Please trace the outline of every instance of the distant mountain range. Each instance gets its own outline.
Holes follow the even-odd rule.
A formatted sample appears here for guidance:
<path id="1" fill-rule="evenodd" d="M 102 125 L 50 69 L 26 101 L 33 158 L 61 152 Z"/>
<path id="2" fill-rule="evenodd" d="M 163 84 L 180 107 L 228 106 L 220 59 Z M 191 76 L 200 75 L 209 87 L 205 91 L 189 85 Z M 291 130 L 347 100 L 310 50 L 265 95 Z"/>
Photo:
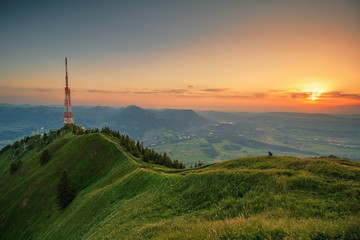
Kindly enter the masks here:
<path id="1" fill-rule="evenodd" d="M 105 126 L 109 126 L 125 134 L 129 134 L 131 137 L 139 139 L 148 131 L 156 129 L 163 129 L 168 130 L 181 131 L 193 128 L 197 128 L 213 122 L 199 115 L 192 110 L 177 110 L 173 109 L 155 110 L 147 110 L 133 105 L 127 107 L 118 109 L 109 107 L 98 106 L 94 107 L 80 106 L 71 107 L 73 112 L 76 124 L 88 128 L 100 128 Z M 0 107 L 1 120 L 0 118 L 0 141 L 12 141 L 18 138 L 38 131 L 42 127 L 47 131 L 51 129 L 57 129 L 62 127 L 63 111 L 63 107 L 57 106 L 37 106 L 23 105 L 19 106 L 6 104 L 2 104 Z"/>
<path id="2" fill-rule="evenodd" d="M 124 134 L 128 134 L 133 139 L 143 141 L 145 146 L 153 148 L 160 152 L 167 152 L 171 156 L 188 164 L 200 161 L 207 163 L 246 156 L 265 155 L 269 149 L 277 155 L 293 155 L 301 157 L 330 155 L 331 154 L 356 160 L 360 160 L 360 115 L 339 115 L 273 112 L 267 113 L 232 112 L 180 110 L 172 109 L 144 109 L 133 105 L 124 108 L 77 106 L 72 107 L 76 125 L 88 128 L 101 128 L 107 126 Z M 25 136 L 62 127 L 63 113 L 63 106 L 40 106 L 0 104 L 0 148 Z"/>
<path id="3" fill-rule="evenodd" d="M 108 121 L 108 125 L 114 129 L 117 129 L 124 133 L 128 133 L 130 135 L 135 138 L 139 138 L 143 137 L 146 132 L 152 130 L 157 129 L 161 129 L 177 131 L 182 131 L 203 126 L 213 122 L 199 115 L 192 110 L 176 110 L 172 109 L 156 110 L 146 110 L 136 106 L 129 106 L 118 110 L 115 114 L 110 116 L 106 121 Z"/>

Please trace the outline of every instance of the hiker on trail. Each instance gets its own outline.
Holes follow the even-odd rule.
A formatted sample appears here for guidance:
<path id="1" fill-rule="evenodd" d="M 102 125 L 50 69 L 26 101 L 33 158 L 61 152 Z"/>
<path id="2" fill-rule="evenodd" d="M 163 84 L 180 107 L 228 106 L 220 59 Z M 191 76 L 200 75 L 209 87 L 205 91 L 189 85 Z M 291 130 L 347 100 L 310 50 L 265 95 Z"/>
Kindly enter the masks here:
<path id="1" fill-rule="evenodd" d="M 269 151 L 268 152 L 269 157 L 272 157 L 273 155 L 273 153 Z"/>

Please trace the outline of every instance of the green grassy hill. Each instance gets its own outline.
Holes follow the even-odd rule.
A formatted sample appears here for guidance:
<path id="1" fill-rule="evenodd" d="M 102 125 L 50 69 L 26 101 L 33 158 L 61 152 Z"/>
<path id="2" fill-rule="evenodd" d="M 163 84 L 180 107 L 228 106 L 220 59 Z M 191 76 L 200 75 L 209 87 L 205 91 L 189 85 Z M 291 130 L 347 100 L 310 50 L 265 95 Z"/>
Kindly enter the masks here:
<path id="1" fill-rule="evenodd" d="M 68 133 L 43 148 L 36 148 L 21 155 L 18 160 L 22 161 L 20 168 L 12 174 L 8 172 L 12 159 L 12 148 L 0 154 L 0 239 L 196 239 L 360 239 L 360 164 L 349 160 L 339 159 L 303 159 L 292 157 L 251 157 L 232 160 L 195 169 L 173 170 L 145 163 L 122 152 L 115 144 L 98 133 L 79 135 Z M 67 171 L 71 182 L 76 191 L 76 197 L 66 209 L 60 210 L 56 203 L 57 186 L 63 170 Z M 41 153 L 46 147 L 52 156 L 49 162 L 41 166 L 39 162 Z"/>

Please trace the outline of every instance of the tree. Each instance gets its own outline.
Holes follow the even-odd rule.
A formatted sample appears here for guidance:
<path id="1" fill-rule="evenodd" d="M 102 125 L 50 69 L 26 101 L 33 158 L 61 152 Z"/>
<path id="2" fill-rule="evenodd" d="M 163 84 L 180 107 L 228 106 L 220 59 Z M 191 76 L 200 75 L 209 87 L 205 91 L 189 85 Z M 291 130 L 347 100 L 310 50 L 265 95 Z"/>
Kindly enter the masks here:
<path id="1" fill-rule="evenodd" d="M 43 137 L 43 142 L 46 143 L 48 139 L 48 136 L 46 132 L 44 132 Z"/>
<path id="2" fill-rule="evenodd" d="M 16 149 L 20 147 L 20 142 L 19 141 L 15 141 L 13 145 L 15 147 L 13 148 L 17 148 Z"/>
<path id="3" fill-rule="evenodd" d="M 42 153 L 42 154 L 40 158 L 40 164 L 43 165 L 50 160 L 51 157 L 49 153 L 48 149 L 45 149 Z"/>
<path id="4" fill-rule="evenodd" d="M 15 163 L 11 163 L 10 170 L 10 174 L 12 174 L 16 172 L 18 170 L 22 163 L 20 160 L 19 162 Z"/>
<path id="5" fill-rule="evenodd" d="M 140 155 L 139 151 L 137 147 L 134 147 L 134 148 L 133 152 L 132 152 L 135 157 L 140 157 Z"/>
<path id="6" fill-rule="evenodd" d="M 63 209 L 67 207 L 72 201 L 75 197 L 75 193 L 71 186 L 70 187 L 70 182 L 66 171 L 64 170 L 62 174 L 60 182 L 58 186 L 57 203 L 61 209 Z"/>

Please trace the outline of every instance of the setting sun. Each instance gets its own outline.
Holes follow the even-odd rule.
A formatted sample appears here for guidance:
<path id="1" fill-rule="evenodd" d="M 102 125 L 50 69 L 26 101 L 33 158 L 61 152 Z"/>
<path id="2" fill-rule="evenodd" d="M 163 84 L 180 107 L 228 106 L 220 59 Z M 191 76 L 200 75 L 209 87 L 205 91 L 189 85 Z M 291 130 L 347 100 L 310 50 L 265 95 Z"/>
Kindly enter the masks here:
<path id="1" fill-rule="evenodd" d="M 301 92 L 306 100 L 310 100 L 310 102 L 313 102 L 320 99 L 322 94 L 327 92 L 329 90 L 324 88 L 322 83 L 321 85 L 317 83 L 311 83 L 313 84 L 309 84 L 308 86 L 301 90 Z"/>
<path id="2" fill-rule="evenodd" d="M 305 92 L 310 92 L 310 95 L 307 99 L 314 101 L 320 99 L 321 94 L 325 91 L 321 90 L 310 90 L 312 91 L 307 91 Z"/>

